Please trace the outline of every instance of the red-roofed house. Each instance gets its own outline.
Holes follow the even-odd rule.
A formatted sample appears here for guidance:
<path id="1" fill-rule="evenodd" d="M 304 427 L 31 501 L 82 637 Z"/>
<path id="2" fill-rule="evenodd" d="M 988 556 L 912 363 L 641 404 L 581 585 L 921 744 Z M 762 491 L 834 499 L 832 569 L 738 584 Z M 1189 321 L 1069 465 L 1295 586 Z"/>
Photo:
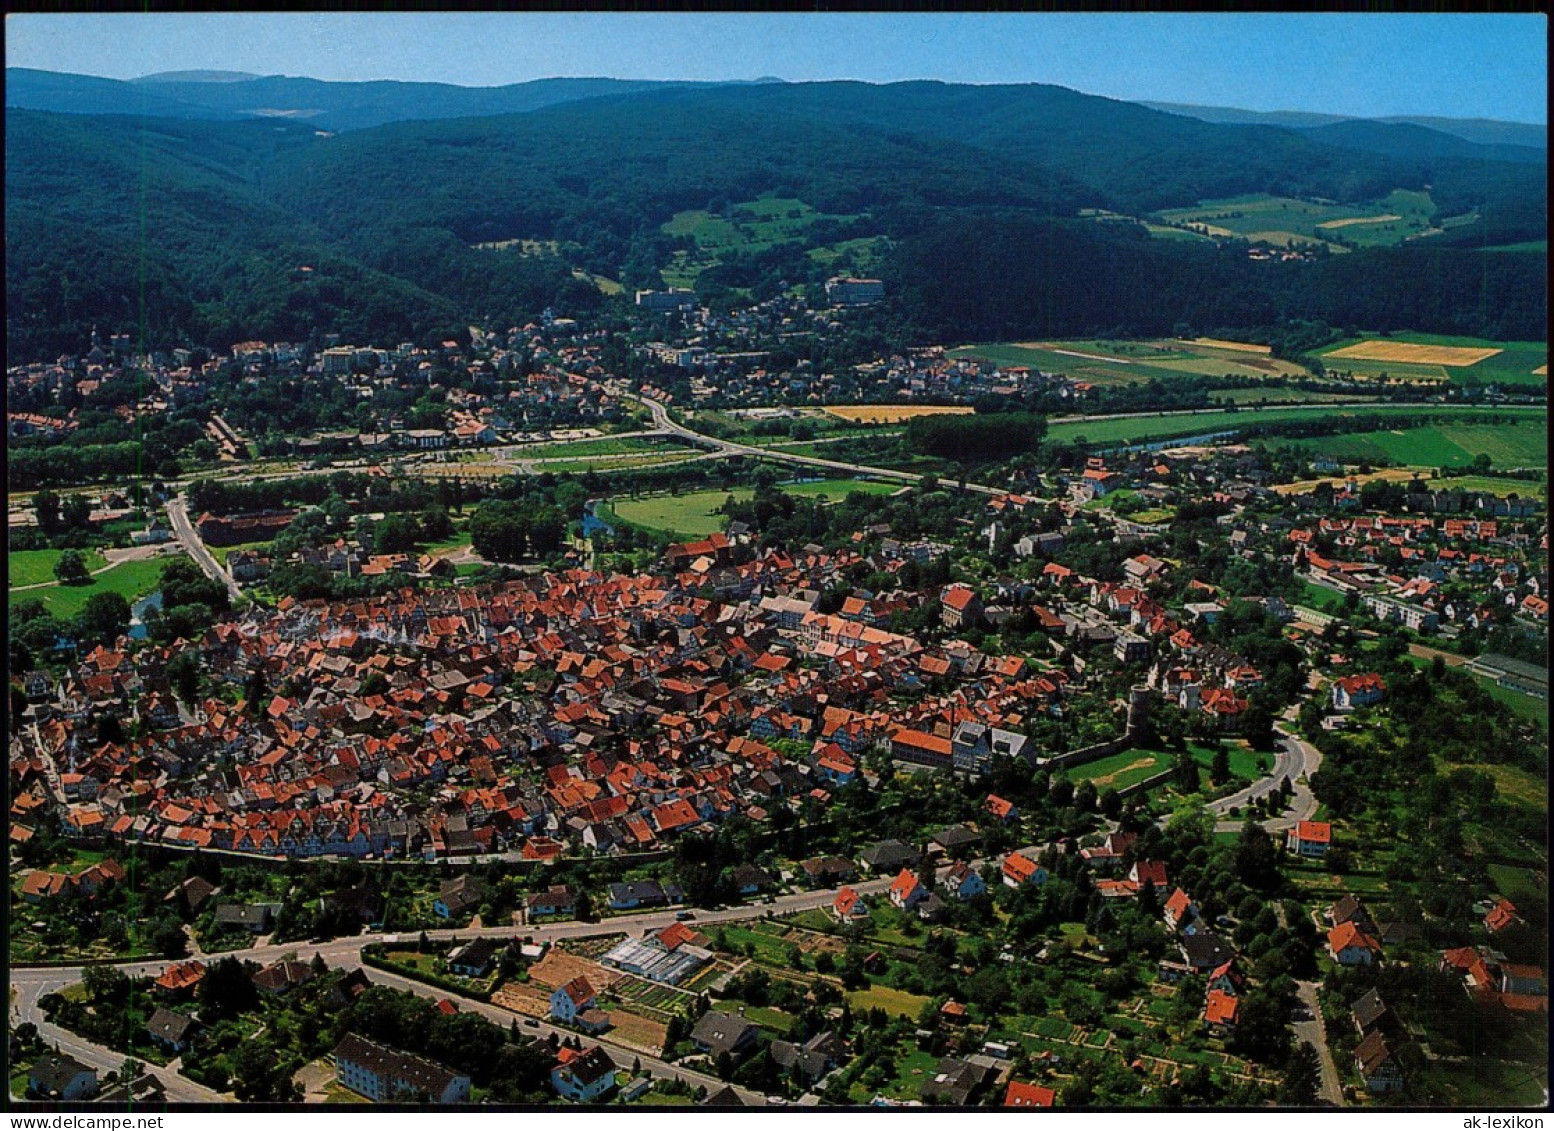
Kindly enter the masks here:
<path id="1" fill-rule="evenodd" d="M 921 883 L 916 875 L 908 869 L 903 868 L 890 886 L 889 897 L 892 903 L 901 910 L 911 910 L 928 898 L 930 893 Z"/>
<path id="2" fill-rule="evenodd" d="M 596 1001 L 596 993 L 585 976 L 579 976 L 554 989 L 550 999 L 550 1018 L 568 1024 L 575 1022 L 578 1016 L 593 1007 Z"/>
<path id="3" fill-rule="evenodd" d="M 1012 821 L 1018 818 L 1018 810 L 1013 803 L 996 795 L 989 795 L 985 803 L 986 810 L 997 819 L 1004 822 Z"/>
<path id="4" fill-rule="evenodd" d="M 1017 1081 L 1011 1081 L 1006 1092 L 1003 1106 L 1009 1108 L 1053 1108 L 1056 1093 L 1053 1089 Z"/>
<path id="5" fill-rule="evenodd" d="M 1163 917 L 1168 929 L 1187 934 L 1195 933 L 1199 913 L 1197 907 L 1183 889 L 1177 888 L 1164 905 Z"/>
<path id="6" fill-rule="evenodd" d="M 936 768 L 949 768 L 953 765 L 952 743 L 950 739 L 911 728 L 904 728 L 891 735 L 891 756 L 899 760 Z"/>
<path id="7" fill-rule="evenodd" d="M 1239 1001 L 1236 997 L 1217 989 L 1209 990 L 1205 1011 L 1205 1020 L 1208 1025 L 1227 1028 L 1235 1026 Z"/>
<path id="8" fill-rule="evenodd" d="M 945 627 L 955 629 L 980 623 L 983 618 L 985 610 L 983 604 L 971 588 L 962 584 L 954 584 L 944 590 L 941 597 L 942 607 L 942 620 Z"/>
<path id="9" fill-rule="evenodd" d="M 1286 849 L 1303 857 L 1320 858 L 1326 855 L 1331 843 L 1331 826 L 1328 822 L 1301 821 L 1287 832 Z"/>
<path id="10" fill-rule="evenodd" d="M 1157 891 L 1164 889 L 1167 882 L 1167 874 L 1165 861 L 1136 861 L 1128 875 L 1128 879 L 1142 888 L 1145 883 L 1152 883 Z"/>
<path id="11" fill-rule="evenodd" d="M 1002 863 L 1001 869 L 1004 885 L 1011 887 L 1018 888 L 1028 883 L 1033 883 L 1039 886 L 1045 883 L 1048 875 L 1046 869 L 1031 857 L 1018 853 L 1010 853 Z"/>
<path id="12" fill-rule="evenodd" d="M 1328 934 L 1328 946 L 1330 957 L 1339 964 L 1348 966 L 1371 965 L 1381 957 L 1381 947 L 1379 942 L 1359 929 L 1353 921 L 1346 921 L 1332 928 Z"/>
<path id="13" fill-rule="evenodd" d="M 1341 677 L 1333 682 L 1331 697 L 1333 708 L 1341 712 L 1382 702 L 1385 696 L 1386 685 L 1380 674 L 1366 673 Z"/>
<path id="14" fill-rule="evenodd" d="M 1518 921 L 1514 904 L 1504 897 L 1500 897 L 1485 918 L 1485 927 L 1492 933 L 1498 932 L 1505 929 Z"/>
<path id="15" fill-rule="evenodd" d="M 841 922 L 864 920 L 870 918 L 868 909 L 859 893 L 850 886 L 845 886 L 838 891 L 832 906 L 832 913 Z"/>

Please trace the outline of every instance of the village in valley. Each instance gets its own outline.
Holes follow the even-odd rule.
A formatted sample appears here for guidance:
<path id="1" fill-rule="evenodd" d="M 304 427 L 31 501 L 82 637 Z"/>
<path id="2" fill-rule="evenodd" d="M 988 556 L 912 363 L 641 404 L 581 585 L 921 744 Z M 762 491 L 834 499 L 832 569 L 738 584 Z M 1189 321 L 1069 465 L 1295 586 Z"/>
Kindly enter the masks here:
<path id="1" fill-rule="evenodd" d="M 245 468 L 261 454 L 218 454 L 209 471 L 167 475 L 139 503 L 88 494 L 88 532 L 133 513 L 132 549 L 190 551 L 164 577 L 212 604 L 190 625 L 190 600 L 136 612 L 130 636 L 50 641 L 12 684 L 12 961 L 116 960 L 82 969 L 12 967 L 32 1021 L 67 1037 L 60 1051 L 35 1058 L 28 1082 L 39 1094 L 306 1099 L 1042 1105 L 1458 1102 L 1489 1078 L 1526 1093 L 1547 996 L 1533 843 L 1542 811 L 1524 800 L 1537 721 L 1506 701 L 1543 703 L 1543 668 L 1487 651 L 1470 656 L 1450 645 L 1547 624 L 1544 502 L 1483 479 L 1326 476 L 1297 450 L 1199 440 L 1023 460 L 994 488 L 927 477 L 828 496 L 816 465 L 765 463 L 699 420 L 806 424 L 807 453 L 847 417 L 763 408 L 795 375 L 726 383 L 717 406 L 677 418 L 683 360 L 632 383 L 607 368 L 611 346 L 555 319 L 506 344 L 389 351 L 241 344 L 227 357 L 148 358 L 153 389 L 119 415 L 172 414 L 281 373 L 373 394 L 422 379 L 448 380 L 448 426 L 296 439 L 263 480 Z M 855 396 L 1085 396 L 1070 380 L 1022 367 L 916 354 L 834 385 Z M 516 574 L 499 564 L 512 534 L 482 529 L 482 510 L 531 506 L 479 477 L 480 466 L 529 463 L 555 530 L 519 517 L 529 541 L 519 552 L 554 564 Z M 701 487 L 612 485 L 634 476 L 706 475 L 715 527 L 675 541 L 630 521 L 631 503 Z M 83 358 L 11 372 L 13 391 L 70 390 L 86 410 L 134 362 L 101 343 Z M 335 533 L 340 491 L 386 513 Z M 85 1046 L 135 1060 L 135 1080 L 64 1052 Z M 37 491 L 12 536 L 62 525 Z M 647 436 L 645 466 L 601 448 L 611 436 Z M 542 458 L 596 461 L 580 473 L 547 474 Z M 346 1021 L 304 1036 L 299 1021 L 321 1010 Z M 467 444 L 471 462 L 445 462 L 421 451 Z M 414 530 L 437 519 L 442 549 Z"/>
<path id="2" fill-rule="evenodd" d="M 1510 208 L 1532 146 L 1461 141 L 1428 185 L 1402 164 L 1366 165 L 1365 198 L 1335 202 L 1303 180 L 1252 193 L 1239 168 L 1135 193 L 1137 206 L 1059 210 L 1026 164 L 984 186 L 976 148 L 843 117 L 800 136 L 845 183 L 766 169 L 648 202 L 568 169 L 515 206 L 485 158 L 552 112 L 581 156 L 629 134 L 666 170 L 696 147 L 664 107 L 722 98 L 783 100 L 797 82 L 575 96 L 430 134 L 418 111 L 380 122 L 350 111 L 206 108 L 194 87 L 245 88 L 253 76 L 148 80 L 137 95 L 170 152 L 260 121 L 155 208 L 197 210 L 243 151 L 242 223 L 189 297 L 142 267 L 140 322 L 69 272 L 15 271 L 7 367 L 10 1100 L 37 1110 L 405 1107 L 633 1111 L 664 1108 L 1494 1110 L 1548 1104 L 1548 636 L 1547 353 L 1507 285 L 1466 314 L 1355 285 L 1360 266 L 1412 286 L 1419 240 L 1515 273 L 1530 252 Z M 1006 254 L 1093 239 L 1161 268 L 1160 306 L 1203 315 L 1162 320 L 1116 279 L 1096 294 L 1105 318 L 1054 306 L 980 294 Z M 247 260 L 243 223 L 291 224 L 287 192 L 308 193 L 396 128 L 418 167 L 468 155 L 481 189 L 363 191 L 361 232 L 337 201 Z M 20 222 L 42 225 L 48 145 L 87 145 L 119 120 L 27 93 L 46 71 L 7 72 L 17 94 Z M 942 149 L 901 200 L 860 187 Z M 1281 161 L 1309 158 L 1304 133 L 1248 124 Z M 1182 278 L 1270 288 L 1187 306 Z M 1478 197 L 1449 180 L 1492 159 L 1507 165 Z M 936 225 L 957 217 L 978 228 L 962 263 Z M 792 162 L 780 132 L 740 142 L 774 166 Z M 1470 225 L 1510 234 L 1500 250 L 1450 242 Z M 1127 153 L 1143 128 L 1124 114 L 1108 136 Z M 548 208 L 562 237 L 531 240 Z M 1320 304 L 1349 286 L 1357 313 Z M 223 306 L 235 278 L 256 306 Z"/>

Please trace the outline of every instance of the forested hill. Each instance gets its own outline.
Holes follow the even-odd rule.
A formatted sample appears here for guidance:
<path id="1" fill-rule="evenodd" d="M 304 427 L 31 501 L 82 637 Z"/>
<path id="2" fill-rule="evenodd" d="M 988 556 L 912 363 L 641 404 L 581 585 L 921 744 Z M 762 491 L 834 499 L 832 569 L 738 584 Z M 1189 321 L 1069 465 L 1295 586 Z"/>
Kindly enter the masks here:
<path id="1" fill-rule="evenodd" d="M 725 248 L 696 284 L 710 298 L 732 286 L 757 294 L 824 278 L 829 260 L 808 250 L 866 245 L 889 284 L 897 324 L 924 333 L 1055 333 L 1108 326 L 1259 325 L 1270 315 L 1519 338 L 1543 337 L 1544 256 L 1482 253 L 1476 246 L 1546 237 L 1544 165 L 1485 159 L 1487 148 L 1407 130 L 1374 145 L 1352 131 L 1330 145 L 1278 127 L 1217 125 L 1057 88 L 841 83 L 625 88 L 567 79 L 529 96 L 567 95 L 522 113 L 402 122 L 336 133 L 283 117 L 201 118 L 180 108 L 267 80 L 124 83 L 164 101 L 123 105 L 134 117 L 12 110 L 7 125 L 8 354 L 14 363 L 77 348 L 92 324 L 162 343 L 186 339 L 217 346 L 246 337 L 297 338 L 325 329 L 359 340 L 417 338 L 471 321 L 519 325 L 547 306 L 581 313 L 609 301 L 581 271 L 635 286 L 663 286 L 663 271 L 697 241 L 664 230 L 677 213 L 721 210 L 765 196 L 800 202 L 812 218 L 774 242 Z M 1246 192 L 1271 192 L 1359 203 L 1428 184 L 1440 217 L 1468 215 L 1463 227 L 1393 251 L 1361 250 L 1310 264 L 1249 264 L 1242 249 L 1150 240 L 1140 225 L 1081 220 L 1082 208 L 1132 213 Z M 530 240 L 525 253 L 476 246 Z M 1342 311 L 1358 295 L 1365 315 Z"/>

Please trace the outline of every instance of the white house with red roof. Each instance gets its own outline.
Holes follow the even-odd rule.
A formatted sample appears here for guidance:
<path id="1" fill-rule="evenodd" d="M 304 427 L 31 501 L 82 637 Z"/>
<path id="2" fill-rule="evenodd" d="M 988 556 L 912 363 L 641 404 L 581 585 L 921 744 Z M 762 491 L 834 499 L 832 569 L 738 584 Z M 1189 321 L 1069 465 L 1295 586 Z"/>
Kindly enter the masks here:
<path id="1" fill-rule="evenodd" d="M 1196 931 L 1200 913 L 1196 905 L 1183 889 L 1177 888 L 1166 902 L 1163 911 L 1163 918 L 1168 929 L 1190 935 Z"/>
<path id="2" fill-rule="evenodd" d="M 850 886 L 844 886 L 838 892 L 833 902 L 832 913 L 840 922 L 867 920 L 871 915 L 860 893 Z"/>
<path id="3" fill-rule="evenodd" d="M 1004 858 L 1001 867 L 1004 886 L 1017 888 L 1030 884 L 1043 885 L 1048 877 L 1047 870 L 1029 855 L 1015 851 Z"/>
<path id="4" fill-rule="evenodd" d="M 1335 710 L 1346 711 L 1379 703 L 1384 699 L 1386 690 L 1385 680 L 1376 672 L 1339 677 L 1332 685 L 1331 702 Z"/>
<path id="5" fill-rule="evenodd" d="M 1382 957 L 1381 943 L 1362 930 L 1353 920 L 1340 923 L 1328 932 L 1328 949 L 1330 957 L 1338 964 L 1348 966 L 1370 966 Z"/>
<path id="6" fill-rule="evenodd" d="M 1331 823 L 1303 820 L 1287 832 L 1286 849 L 1302 857 L 1319 858 L 1325 856 L 1331 844 Z"/>
<path id="7" fill-rule="evenodd" d="M 923 885 L 915 873 L 904 867 L 889 887 L 889 897 L 893 905 L 904 911 L 912 910 L 919 904 L 926 900 L 931 893 Z"/>
<path id="8" fill-rule="evenodd" d="M 579 1015 L 592 1008 L 596 1003 L 596 994 L 586 976 L 579 976 L 555 988 L 550 999 L 550 1018 L 565 1024 L 573 1024 Z"/>

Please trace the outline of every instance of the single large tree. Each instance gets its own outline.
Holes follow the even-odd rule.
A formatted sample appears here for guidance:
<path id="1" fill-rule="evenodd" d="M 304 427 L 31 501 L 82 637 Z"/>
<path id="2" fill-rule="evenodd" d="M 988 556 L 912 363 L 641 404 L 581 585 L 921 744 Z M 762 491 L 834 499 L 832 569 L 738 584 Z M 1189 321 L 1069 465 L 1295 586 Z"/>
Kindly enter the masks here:
<path id="1" fill-rule="evenodd" d="M 63 551 L 54 564 L 53 571 L 56 578 L 63 585 L 87 584 L 90 580 L 90 574 L 82 554 L 75 549 L 68 549 Z"/>

